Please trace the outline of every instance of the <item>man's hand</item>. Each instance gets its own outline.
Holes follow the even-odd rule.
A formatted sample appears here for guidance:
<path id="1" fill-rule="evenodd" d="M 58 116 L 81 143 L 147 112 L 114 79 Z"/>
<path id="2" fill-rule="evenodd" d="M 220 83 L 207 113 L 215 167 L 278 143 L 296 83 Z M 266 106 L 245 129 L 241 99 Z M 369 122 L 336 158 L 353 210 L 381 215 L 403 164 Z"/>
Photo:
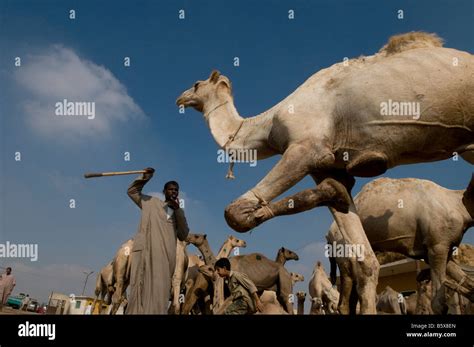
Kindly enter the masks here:
<path id="1" fill-rule="evenodd" d="M 261 303 L 260 299 L 257 299 L 256 302 L 256 307 L 259 312 L 263 312 L 264 308 L 264 306 L 262 302 Z"/>
<path id="2" fill-rule="evenodd" d="M 152 178 L 155 171 L 153 168 L 149 167 L 145 169 L 143 169 L 147 172 L 143 174 L 143 179 L 148 180 L 150 180 Z"/>
<path id="3" fill-rule="evenodd" d="M 257 293 L 255 293 L 257 292 L 253 293 L 253 295 L 255 303 L 257 310 L 257 311 L 262 312 L 263 312 L 264 308 L 264 306 L 260 299 L 259 298 Z"/>
<path id="4" fill-rule="evenodd" d="M 167 201 L 168 206 L 172 209 L 175 210 L 179 208 L 180 208 L 179 201 L 179 200 L 177 197 L 175 200 L 171 199 Z"/>

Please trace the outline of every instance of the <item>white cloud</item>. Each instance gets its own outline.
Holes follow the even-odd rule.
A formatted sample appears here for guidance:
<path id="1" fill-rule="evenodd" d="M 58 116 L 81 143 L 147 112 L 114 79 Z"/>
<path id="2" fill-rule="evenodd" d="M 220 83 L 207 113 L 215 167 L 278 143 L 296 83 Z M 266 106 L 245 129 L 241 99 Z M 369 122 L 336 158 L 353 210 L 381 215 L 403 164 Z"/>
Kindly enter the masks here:
<path id="1" fill-rule="evenodd" d="M 24 64 L 17 70 L 14 76 L 15 80 L 24 92 L 21 96 L 27 123 L 33 130 L 42 135 L 50 137 L 72 139 L 82 137 L 89 137 L 109 134 L 112 127 L 117 121 L 123 122 L 146 117 L 141 109 L 128 94 L 124 85 L 120 83 L 108 69 L 80 57 L 71 49 L 55 44 L 42 53 L 27 57 Z M 95 102 L 95 119 L 89 119 L 85 116 L 59 116 L 55 114 L 55 106 L 57 102 L 61 102 L 65 99 L 74 102 Z"/>

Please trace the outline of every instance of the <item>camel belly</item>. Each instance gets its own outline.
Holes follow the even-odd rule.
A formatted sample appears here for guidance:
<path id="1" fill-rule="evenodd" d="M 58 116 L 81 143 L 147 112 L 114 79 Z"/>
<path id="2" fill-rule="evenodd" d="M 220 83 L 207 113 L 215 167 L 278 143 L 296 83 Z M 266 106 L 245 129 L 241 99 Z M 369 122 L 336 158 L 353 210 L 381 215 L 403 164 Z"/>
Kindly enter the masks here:
<path id="1" fill-rule="evenodd" d="M 333 93 L 335 102 L 332 112 L 334 122 L 333 141 L 335 151 L 347 158 L 338 158 L 339 165 L 346 166 L 361 153 L 372 151 L 387 159 L 387 168 L 403 164 L 442 160 L 451 157 L 453 153 L 474 143 L 474 61 L 471 55 L 451 49 L 434 50 L 413 50 L 386 59 L 356 71 L 344 79 Z M 462 58 L 463 63 L 456 67 L 452 66 L 452 55 L 457 52 Z"/>

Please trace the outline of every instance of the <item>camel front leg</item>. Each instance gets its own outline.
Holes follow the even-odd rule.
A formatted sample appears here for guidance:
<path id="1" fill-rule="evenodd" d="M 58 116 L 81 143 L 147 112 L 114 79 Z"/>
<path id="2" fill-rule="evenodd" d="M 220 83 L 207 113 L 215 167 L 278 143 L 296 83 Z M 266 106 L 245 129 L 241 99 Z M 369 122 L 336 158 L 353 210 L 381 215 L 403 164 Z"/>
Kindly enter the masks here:
<path id="1" fill-rule="evenodd" d="M 238 232 L 245 232 L 250 230 L 256 226 L 276 215 L 290 214 L 300 212 L 320 205 L 329 203 L 327 190 L 329 187 L 335 191 L 338 191 L 338 186 L 332 186 L 333 181 L 325 184 L 323 188 L 304 191 L 292 197 L 298 201 L 297 209 L 288 209 L 285 205 L 288 200 L 283 200 L 268 208 L 269 202 L 290 188 L 302 179 L 313 169 L 318 165 L 318 161 L 311 153 L 308 147 L 301 144 L 293 144 L 284 153 L 282 158 L 264 178 L 253 188 L 227 206 L 225 212 L 225 217 L 228 225 Z M 326 160 L 331 153 L 321 156 L 320 161 Z M 334 200 L 344 201 L 344 196 Z M 275 207 L 275 212 L 271 212 L 271 207 Z M 335 207 L 340 208 L 336 204 Z"/>
<path id="2" fill-rule="evenodd" d="M 446 271 L 449 249 L 449 245 L 437 244 L 428 249 L 428 260 L 430 267 L 430 272 L 432 283 L 432 309 L 435 314 L 446 314 L 448 309 L 445 296 L 445 289 L 443 285 L 446 278 Z"/>
<path id="3" fill-rule="evenodd" d="M 347 212 L 351 199 L 345 187 L 341 183 L 331 178 L 323 180 L 315 189 L 307 189 L 273 203 L 269 203 L 255 211 L 255 217 L 259 224 L 276 216 L 297 214 L 314 208 L 320 206 L 330 206 L 341 212 Z"/>

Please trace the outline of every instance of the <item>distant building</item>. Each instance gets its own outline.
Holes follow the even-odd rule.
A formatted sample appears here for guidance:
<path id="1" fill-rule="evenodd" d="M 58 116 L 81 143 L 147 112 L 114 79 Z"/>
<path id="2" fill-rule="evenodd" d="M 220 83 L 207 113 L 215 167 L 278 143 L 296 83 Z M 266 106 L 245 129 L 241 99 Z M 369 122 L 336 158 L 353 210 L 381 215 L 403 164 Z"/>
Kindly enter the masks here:
<path id="1" fill-rule="evenodd" d="M 382 292 L 386 286 L 389 286 L 397 292 L 412 292 L 417 290 L 417 285 L 416 278 L 419 271 L 429 268 L 429 266 L 422 260 L 417 260 L 406 258 L 407 259 L 400 260 L 382 265 L 381 265 L 380 269 L 377 289 L 377 293 Z"/>
<path id="2" fill-rule="evenodd" d="M 68 296 L 61 293 L 53 292 L 50 296 L 47 310 L 47 314 L 55 314 L 59 315 L 66 314 L 74 315 L 95 314 L 99 314 L 99 308 L 101 304 L 103 309 L 104 314 L 109 314 L 111 309 L 111 305 L 105 305 L 101 303 L 100 300 L 96 303 L 95 307 L 92 307 L 94 301 L 94 297 L 82 296 Z M 121 305 L 116 314 L 123 314 L 123 308 Z M 89 305 L 92 306 L 88 308 Z"/>

